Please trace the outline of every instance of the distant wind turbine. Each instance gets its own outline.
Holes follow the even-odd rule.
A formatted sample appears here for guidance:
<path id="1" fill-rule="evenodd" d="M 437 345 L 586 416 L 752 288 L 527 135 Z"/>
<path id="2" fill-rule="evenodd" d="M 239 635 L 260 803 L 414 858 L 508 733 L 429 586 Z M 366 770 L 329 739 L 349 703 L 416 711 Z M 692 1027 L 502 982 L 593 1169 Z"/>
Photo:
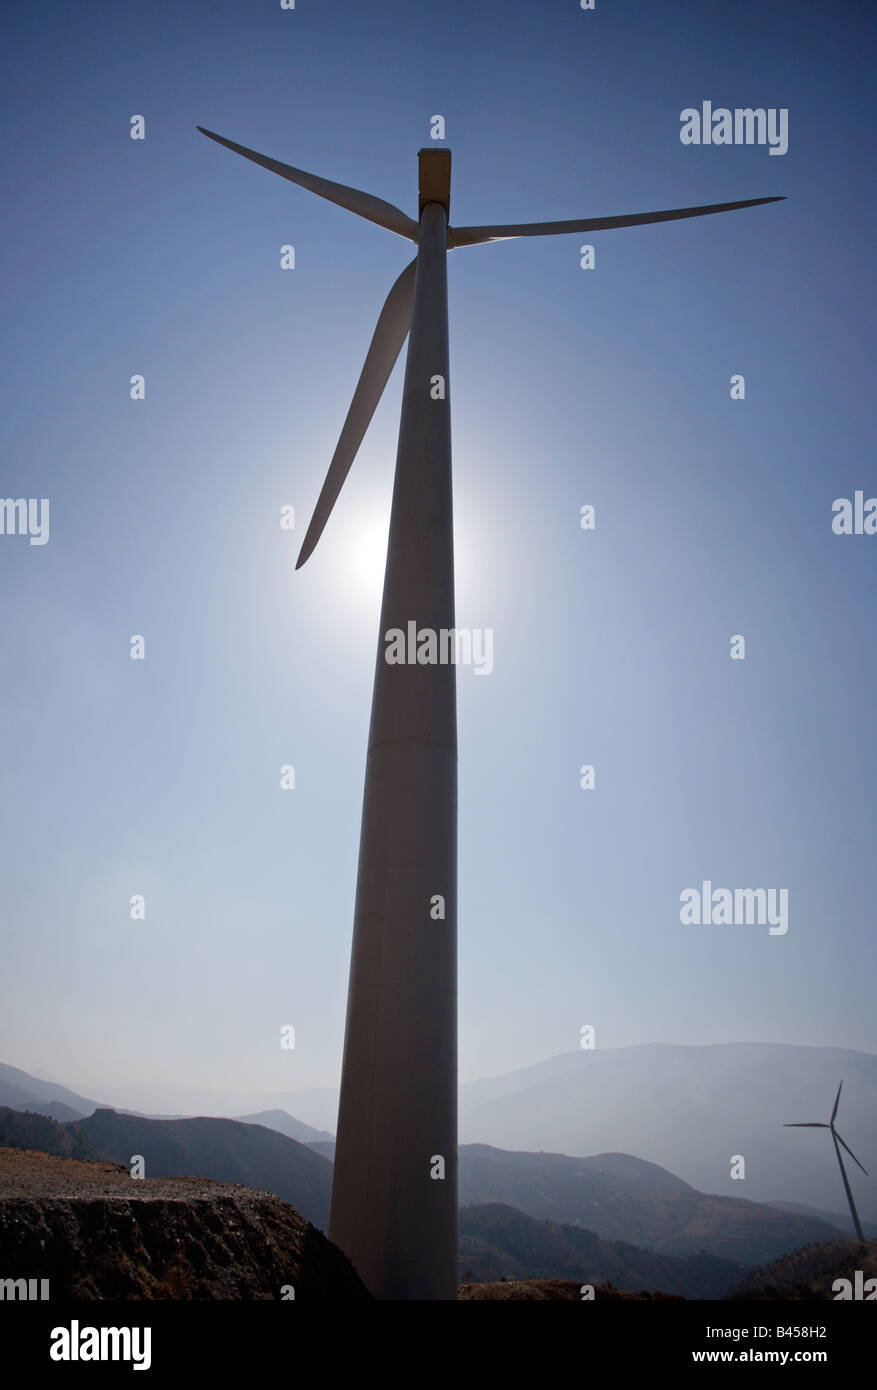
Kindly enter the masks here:
<path id="1" fill-rule="evenodd" d="M 839 1147 L 842 1146 L 861 1170 L 868 1176 L 867 1171 L 835 1129 L 834 1122 L 836 1117 L 843 1081 L 839 1085 L 829 1123 L 821 1122 L 800 1122 L 784 1125 L 784 1127 L 805 1127 L 828 1128 L 831 1132 L 845 1190 L 849 1205 L 854 1227 L 860 1242 L 864 1242 L 865 1238 L 861 1227 Z"/>
<path id="2" fill-rule="evenodd" d="M 417 253 L 391 288 L 380 314 L 353 398 L 300 552 L 296 570 L 312 555 L 409 333 L 366 770 L 329 1237 L 346 1253 L 373 1294 L 382 1299 L 456 1299 L 457 1282 L 457 746 L 454 656 L 455 628 L 446 251 L 511 238 L 595 231 L 697 217 L 778 201 L 770 197 L 689 208 L 552 222 L 456 227 L 449 224 L 451 153 L 446 147 L 419 151 L 419 219 L 374 195 L 310 174 L 198 127 L 210 139 L 290 181 L 416 244 Z M 407 662 L 388 663 L 389 632 L 409 633 Z M 428 643 L 441 642 L 442 660 L 428 656 Z"/>

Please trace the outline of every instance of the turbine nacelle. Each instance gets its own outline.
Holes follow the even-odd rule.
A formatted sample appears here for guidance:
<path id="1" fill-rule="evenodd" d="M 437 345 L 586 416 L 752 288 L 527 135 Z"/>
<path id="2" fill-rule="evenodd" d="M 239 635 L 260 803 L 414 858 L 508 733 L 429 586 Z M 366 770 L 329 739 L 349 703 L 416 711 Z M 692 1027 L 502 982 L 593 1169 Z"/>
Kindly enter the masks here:
<path id="1" fill-rule="evenodd" d="M 295 567 L 300 568 L 314 550 L 349 471 L 409 331 L 414 299 L 416 257 L 396 280 L 382 308 L 353 399 Z M 653 212 L 552 222 L 456 227 L 446 225 L 446 250 L 520 237 L 591 232 L 709 215 L 782 200 L 776 196 L 735 202 Z M 419 224 L 394 205 L 367 193 L 308 173 L 258 153 L 198 126 L 203 135 L 294 183 L 413 242 L 418 242 Z M 449 217 L 450 199 L 451 151 L 445 147 L 421 149 L 418 154 L 419 219 L 430 202 L 440 203 Z"/>
<path id="2" fill-rule="evenodd" d="M 426 148 L 418 151 L 418 169 L 419 215 L 422 216 L 424 208 L 428 202 L 439 202 L 444 208 L 449 219 L 450 200 L 451 152 L 448 148 Z"/>

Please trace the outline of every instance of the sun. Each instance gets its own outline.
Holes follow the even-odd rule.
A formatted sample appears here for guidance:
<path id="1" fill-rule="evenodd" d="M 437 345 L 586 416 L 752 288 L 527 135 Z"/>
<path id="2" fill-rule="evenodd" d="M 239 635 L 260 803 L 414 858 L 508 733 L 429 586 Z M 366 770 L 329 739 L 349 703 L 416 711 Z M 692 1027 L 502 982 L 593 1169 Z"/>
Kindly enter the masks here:
<path id="1" fill-rule="evenodd" d="M 354 526 L 349 553 L 350 561 L 349 580 L 364 600 L 380 603 L 385 570 L 389 524 L 389 516 L 378 516 L 358 523 Z"/>

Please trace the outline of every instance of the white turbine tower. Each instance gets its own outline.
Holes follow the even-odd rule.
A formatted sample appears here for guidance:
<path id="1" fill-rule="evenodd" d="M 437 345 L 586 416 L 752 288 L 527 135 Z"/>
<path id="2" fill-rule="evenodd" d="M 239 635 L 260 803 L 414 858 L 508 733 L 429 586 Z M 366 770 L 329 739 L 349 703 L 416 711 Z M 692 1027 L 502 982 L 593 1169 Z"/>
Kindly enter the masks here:
<path id="1" fill-rule="evenodd" d="M 419 214 L 417 222 L 383 199 L 299 170 L 198 127 L 202 133 L 253 162 L 415 243 L 418 252 L 393 285 L 383 306 L 344 425 L 295 568 L 307 561 L 319 539 L 408 333 L 409 337 L 365 778 L 352 953 L 329 1237 L 344 1250 L 373 1294 L 382 1299 L 456 1299 L 457 1151 L 456 902 L 457 832 L 456 709 L 454 664 L 419 664 L 410 648 L 405 665 L 385 662 L 385 633 L 453 632 L 455 628 L 446 259 L 449 249 L 516 237 L 593 231 L 688 218 L 777 201 L 769 198 L 629 215 L 529 224 L 458 227 L 449 226 L 451 154 L 446 148 L 419 151 Z"/>
<path id="2" fill-rule="evenodd" d="M 840 1150 L 841 1145 L 861 1170 L 868 1176 L 866 1170 L 837 1132 L 834 1123 L 836 1117 L 843 1081 L 839 1085 L 829 1122 L 800 1122 L 783 1125 L 786 1127 L 805 1127 L 826 1128 L 830 1130 L 855 1230 L 860 1242 L 865 1240 L 860 1223 Z"/>

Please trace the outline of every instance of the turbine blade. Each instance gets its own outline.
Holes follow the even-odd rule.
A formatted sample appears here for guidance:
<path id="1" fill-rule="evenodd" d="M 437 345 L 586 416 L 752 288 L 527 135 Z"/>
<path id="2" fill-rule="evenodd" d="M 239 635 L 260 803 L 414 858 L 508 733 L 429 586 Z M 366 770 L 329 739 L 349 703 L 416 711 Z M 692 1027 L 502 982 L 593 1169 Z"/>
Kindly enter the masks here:
<path id="1" fill-rule="evenodd" d="M 836 1131 L 835 1129 L 833 1132 L 836 1139 L 853 1159 L 866 1176 L 870 1175 L 853 1153 L 849 1147 Z"/>
<path id="2" fill-rule="evenodd" d="M 831 1124 L 833 1124 L 836 1117 L 843 1082 L 841 1081 L 839 1085 L 831 1115 Z"/>
<path id="3" fill-rule="evenodd" d="M 829 1124 L 822 1122 L 797 1122 L 795 1123 L 784 1123 L 783 1127 L 811 1127 L 832 1128 Z"/>
<path id="4" fill-rule="evenodd" d="M 551 222 L 489 226 L 449 227 L 447 235 L 448 249 L 525 236 L 551 235 L 612 229 L 688 218 L 717 213 L 784 200 L 784 197 L 766 197 L 735 202 L 620 216 Z"/>
<path id="5" fill-rule="evenodd" d="M 303 171 L 263 155 L 199 126 L 200 133 L 218 143 L 310 191 L 412 241 L 417 241 L 418 224 L 393 205 L 375 196 Z"/>
<path id="6" fill-rule="evenodd" d="M 408 333 L 412 317 L 416 258 L 403 271 L 392 287 L 381 311 L 344 425 L 301 549 L 295 569 L 300 569 L 314 550 L 349 471 Z"/>

